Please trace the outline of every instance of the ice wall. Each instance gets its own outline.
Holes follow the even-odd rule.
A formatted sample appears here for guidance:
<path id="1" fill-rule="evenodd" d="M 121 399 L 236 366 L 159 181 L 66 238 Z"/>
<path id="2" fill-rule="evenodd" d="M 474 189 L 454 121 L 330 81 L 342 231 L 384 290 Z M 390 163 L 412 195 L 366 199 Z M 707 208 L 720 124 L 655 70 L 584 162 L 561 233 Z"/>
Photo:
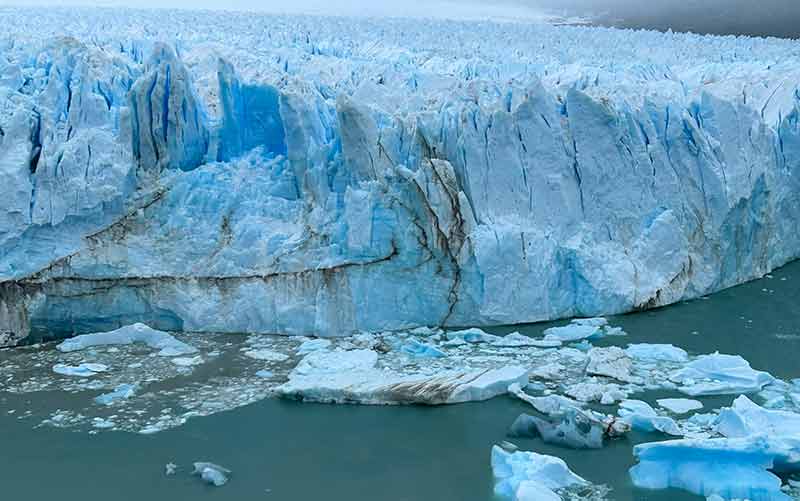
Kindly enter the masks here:
<path id="1" fill-rule="evenodd" d="M 61 336 L 143 322 L 160 329 L 335 335 L 427 325 L 450 326 L 502 324 L 617 313 L 663 305 L 713 292 L 761 276 L 800 254 L 800 92 L 800 44 L 788 41 L 536 25 L 409 20 L 375 20 L 156 11 L 0 9 L 0 24 L 11 27 L 0 41 L 0 208 L 0 344 L 13 345 L 31 333 Z"/>

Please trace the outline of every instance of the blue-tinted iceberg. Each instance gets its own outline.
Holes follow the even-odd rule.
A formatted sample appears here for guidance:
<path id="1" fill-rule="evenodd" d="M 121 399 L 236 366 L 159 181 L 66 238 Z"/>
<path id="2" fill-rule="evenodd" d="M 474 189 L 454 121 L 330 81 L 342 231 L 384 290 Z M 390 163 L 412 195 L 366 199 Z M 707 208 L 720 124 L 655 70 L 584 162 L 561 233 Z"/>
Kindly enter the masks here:
<path id="1" fill-rule="evenodd" d="M 752 369 L 749 363 L 739 355 L 727 355 L 717 353 L 698 357 L 681 369 L 671 374 L 669 379 L 681 385 L 678 389 L 682 392 L 692 396 L 747 393 L 756 392 L 775 380 L 770 374 Z"/>
<path id="2" fill-rule="evenodd" d="M 137 323 L 113 331 L 81 335 L 68 339 L 56 346 L 58 350 L 64 352 L 70 352 L 82 350 L 91 347 L 102 346 L 125 345 L 136 343 L 142 343 L 158 351 L 159 356 L 176 356 L 196 353 L 197 349 L 179 340 L 167 333 L 153 329 L 141 323 Z"/>
<path id="3" fill-rule="evenodd" d="M 523 451 L 508 452 L 497 446 L 493 446 L 491 454 L 491 464 L 496 483 L 494 489 L 496 494 L 517 501 L 545 501 L 561 499 L 555 491 L 577 485 L 586 485 L 588 482 L 571 471 L 564 461 L 556 457 Z"/>

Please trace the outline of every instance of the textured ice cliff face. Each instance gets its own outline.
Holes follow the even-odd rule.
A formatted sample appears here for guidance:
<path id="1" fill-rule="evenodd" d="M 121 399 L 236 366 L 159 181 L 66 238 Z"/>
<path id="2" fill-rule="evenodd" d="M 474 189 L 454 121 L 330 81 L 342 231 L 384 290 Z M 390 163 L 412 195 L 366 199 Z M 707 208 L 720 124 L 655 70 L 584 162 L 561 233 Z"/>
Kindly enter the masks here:
<path id="1" fill-rule="evenodd" d="M 758 277 L 800 255 L 800 79 L 798 42 L 533 25 L 389 20 L 380 21 L 177 12 L 0 9 L 0 22 L 9 29 L 0 41 L 0 242 L 0 345 L 12 345 L 33 332 L 68 334 L 108 329 L 140 321 L 161 329 L 333 335 L 427 325 L 447 326 L 501 324 L 624 312 L 693 298 Z"/>

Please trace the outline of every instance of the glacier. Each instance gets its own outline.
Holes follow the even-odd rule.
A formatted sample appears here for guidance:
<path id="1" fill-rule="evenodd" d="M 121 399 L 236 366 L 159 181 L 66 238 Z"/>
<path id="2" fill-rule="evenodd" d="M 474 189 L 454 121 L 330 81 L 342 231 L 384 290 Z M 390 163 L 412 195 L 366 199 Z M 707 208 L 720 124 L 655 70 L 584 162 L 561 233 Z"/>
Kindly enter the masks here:
<path id="1" fill-rule="evenodd" d="M 13 346 L 30 339 L 108 331 L 141 321 L 156 330 L 339 336 L 420 327 L 482 326 L 623 313 L 702 296 L 759 277 L 800 256 L 800 47 L 796 41 L 513 23 L 411 19 L 359 19 L 177 11 L 0 8 L 0 184 L 0 346 Z"/>

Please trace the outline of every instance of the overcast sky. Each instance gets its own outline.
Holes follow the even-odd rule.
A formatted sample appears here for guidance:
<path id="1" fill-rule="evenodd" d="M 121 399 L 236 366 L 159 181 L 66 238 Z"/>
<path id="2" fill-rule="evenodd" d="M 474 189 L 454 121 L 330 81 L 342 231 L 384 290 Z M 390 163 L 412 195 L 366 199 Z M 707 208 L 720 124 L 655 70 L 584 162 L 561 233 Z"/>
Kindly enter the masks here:
<path id="1" fill-rule="evenodd" d="M 423 16 L 473 18 L 499 17 L 510 18 L 539 18 L 542 14 L 554 11 L 564 15 L 590 17 L 600 24 L 661 29 L 687 30 L 704 33 L 766 35 L 800 38 L 800 0 L 0 0 L 0 5 L 14 4 L 19 5 L 45 4 L 156 7 L 214 8 L 290 12 L 309 12 L 325 14 L 360 15 Z"/>

